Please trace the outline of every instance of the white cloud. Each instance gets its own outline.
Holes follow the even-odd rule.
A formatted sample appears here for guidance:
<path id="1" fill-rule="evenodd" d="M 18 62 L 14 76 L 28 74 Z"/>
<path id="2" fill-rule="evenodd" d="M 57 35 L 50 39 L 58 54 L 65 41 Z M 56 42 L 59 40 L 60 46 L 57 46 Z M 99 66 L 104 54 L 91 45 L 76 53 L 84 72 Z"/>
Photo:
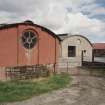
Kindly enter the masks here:
<path id="1" fill-rule="evenodd" d="M 104 26 L 105 28 L 105 23 L 104 23 L 101 21 L 97 19 L 90 19 L 85 15 L 84 15 L 81 13 L 70 13 L 66 16 L 68 16 L 68 23 L 66 23 L 62 24 L 62 28 L 58 29 L 60 30 L 54 30 L 58 32 L 58 33 L 63 32 L 61 33 L 70 32 L 74 34 L 76 33 L 83 34 L 87 34 L 90 35 L 88 34 L 93 35 L 91 34 L 96 35 L 94 34 L 98 35 L 96 34 L 103 32 L 103 30 L 105 30 Z"/>
<path id="2" fill-rule="evenodd" d="M 2 23 L 9 22 L 7 23 L 14 22 L 23 21 L 29 19 L 30 19 L 36 23 L 44 26 L 52 30 L 57 33 L 65 33 L 69 32 L 74 34 L 77 33 L 85 35 L 93 41 L 97 41 L 99 38 L 99 41 L 104 40 L 105 42 L 105 36 L 104 38 L 105 32 L 105 22 L 102 21 L 102 20 L 94 18 L 88 18 L 97 14 L 103 14 L 105 11 L 105 9 L 101 7 L 96 3 L 94 2 L 97 0 L 42 0 L 44 1 L 36 0 L 22 0 L 21 3 L 19 1 L 15 0 L 0 0 L 0 22 Z M 85 12 L 85 16 L 84 14 Z M 95 37 L 96 36 L 98 37 Z"/>
<path id="3" fill-rule="evenodd" d="M 98 14 L 105 14 L 105 8 L 103 7 L 99 7 L 101 8 L 97 8 L 94 12 Z"/>
<path id="4" fill-rule="evenodd" d="M 105 15 L 105 8 L 104 7 L 101 7 L 94 9 L 92 13 L 90 14 L 91 18 L 92 16 L 101 15 Z"/>

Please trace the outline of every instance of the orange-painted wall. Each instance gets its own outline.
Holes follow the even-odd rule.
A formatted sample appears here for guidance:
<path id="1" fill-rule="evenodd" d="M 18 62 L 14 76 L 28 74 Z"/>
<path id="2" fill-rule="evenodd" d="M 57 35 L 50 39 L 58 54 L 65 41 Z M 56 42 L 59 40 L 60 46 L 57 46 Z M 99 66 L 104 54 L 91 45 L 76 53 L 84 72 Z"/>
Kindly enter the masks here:
<path id="1" fill-rule="evenodd" d="M 36 27 L 28 25 L 18 25 L 18 27 L 11 28 L 0 30 L 0 67 L 4 67 L 19 66 L 27 65 L 44 64 L 55 64 L 57 59 L 59 55 L 59 45 L 60 47 L 59 40 L 55 37 L 54 37 L 44 30 L 43 31 L 40 27 Z M 31 50 L 27 50 L 22 44 L 21 40 L 22 34 L 26 29 L 30 29 L 33 30 L 36 34 L 38 38 L 38 42 L 37 43 Z"/>
<path id="2" fill-rule="evenodd" d="M 17 64 L 17 55 L 16 57 L 17 53 L 17 29 L 15 28 L 10 28 L 12 29 L 7 30 L 9 29 L 1 30 L 0 31 L 0 66 L 12 66 Z"/>

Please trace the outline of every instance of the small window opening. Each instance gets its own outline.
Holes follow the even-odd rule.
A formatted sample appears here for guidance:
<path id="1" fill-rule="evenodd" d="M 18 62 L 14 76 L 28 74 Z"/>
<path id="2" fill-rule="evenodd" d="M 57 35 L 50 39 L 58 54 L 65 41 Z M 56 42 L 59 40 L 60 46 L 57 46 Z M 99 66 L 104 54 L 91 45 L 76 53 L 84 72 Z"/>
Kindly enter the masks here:
<path id="1" fill-rule="evenodd" d="M 27 49 L 32 49 L 35 45 L 37 41 L 37 37 L 35 33 L 32 31 L 28 31 L 24 32 L 22 36 L 22 40 L 23 46 Z"/>
<path id="2" fill-rule="evenodd" d="M 68 57 L 75 57 L 76 55 L 76 46 L 68 46 Z"/>

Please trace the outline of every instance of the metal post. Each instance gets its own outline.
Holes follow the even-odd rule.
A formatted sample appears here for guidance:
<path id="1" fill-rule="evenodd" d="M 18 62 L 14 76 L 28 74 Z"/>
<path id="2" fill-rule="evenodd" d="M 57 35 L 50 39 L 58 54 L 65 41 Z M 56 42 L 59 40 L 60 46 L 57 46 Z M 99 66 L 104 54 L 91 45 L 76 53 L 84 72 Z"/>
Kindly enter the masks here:
<path id="1" fill-rule="evenodd" d="M 94 48 L 92 51 L 92 62 L 94 62 Z"/>
<path id="2" fill-rule="evenodd" d="M 68 68 L 69 70 L 68 65 L 68 60 L 67 63 L 67 74 L 68 72 Z"/>
<path id="3" fill-rule="evenodd" d="M 54 74 L 56 74 L 56 62 L 54 65 Z"/>

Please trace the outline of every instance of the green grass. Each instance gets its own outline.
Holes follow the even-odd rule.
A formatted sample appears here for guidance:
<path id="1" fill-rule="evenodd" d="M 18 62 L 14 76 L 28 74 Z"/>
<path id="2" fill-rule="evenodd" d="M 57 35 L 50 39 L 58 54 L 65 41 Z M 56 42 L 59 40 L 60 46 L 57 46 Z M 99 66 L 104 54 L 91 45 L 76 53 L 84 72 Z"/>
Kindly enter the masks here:
<path id="1" fill-rule="evenodd" d="M 43 93 L 50 92 L 53 90 L 55 90 L 66 87 L 67 85 L 71 80 L 70 76 L 66 74 L 61 74 L 57 75 L 54 75 L 45 80 L 37 81 L 14 81 L 0 82 L 0 103 L 7 102 L 11 102 L 24 100 L 29 98 L 35 95 L 39 95 Z"/>

